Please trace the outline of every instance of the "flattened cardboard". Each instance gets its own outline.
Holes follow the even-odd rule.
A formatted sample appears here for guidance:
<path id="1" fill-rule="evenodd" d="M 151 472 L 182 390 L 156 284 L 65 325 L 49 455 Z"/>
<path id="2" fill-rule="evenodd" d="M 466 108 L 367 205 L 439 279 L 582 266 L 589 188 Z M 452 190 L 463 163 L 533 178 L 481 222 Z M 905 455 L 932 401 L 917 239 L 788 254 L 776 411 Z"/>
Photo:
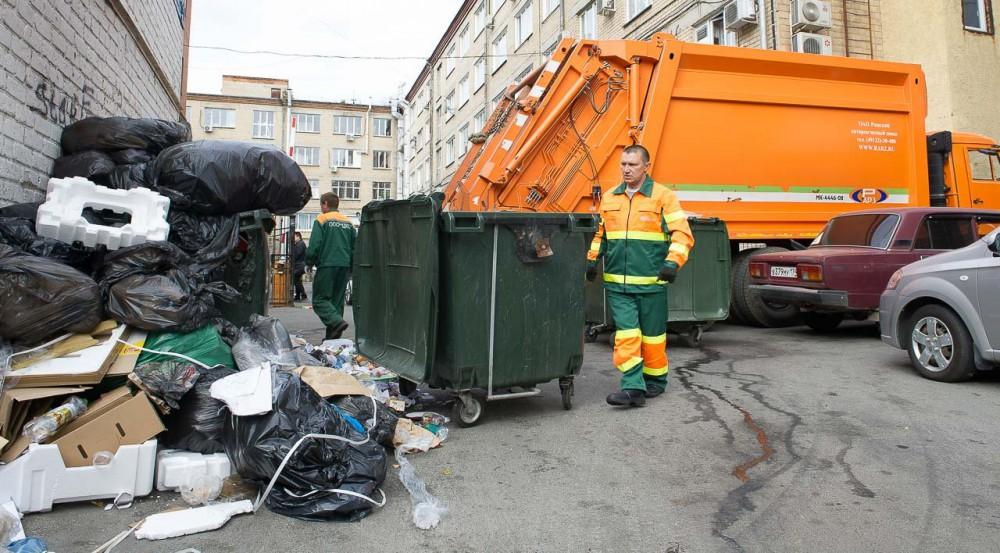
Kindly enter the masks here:
<path id="1" fill-rule="evenodd" d="M 123 344 L 119 344 L 118 354 L 105 375 L 105 378 L 116 376 L 126 376 L 134 370 L 141 352 L 140 350 L 129 347 Z M 147 331 L 128 327 L 122 339 L 131 345 L 139 347 L 144 347 L 148 335 Z"/>
<path id="2" fill-rule="evenodd" d="M 332 368 L 319 366 L 303 366 L 293 370 L 301 379 L 316 391 L 322 397 L 326 398 L 335 396 L 356 395 L 371 396 L 371 391 L 360 383 L 355 377 Z"/>
<path id="3" fill-rule="evenodd" d="M 42 361 L 24 369 L 14 371 L 12 376 L 16 381 L 13 388 L 25 388 L 57 386 L 97 384 L 103 379 L 117 356 L 120 348 L 117 339 L 121 338 L 126 329 L 123 324 L 113 331 L 109 337 L 99 344 L 64 357 Z"/>

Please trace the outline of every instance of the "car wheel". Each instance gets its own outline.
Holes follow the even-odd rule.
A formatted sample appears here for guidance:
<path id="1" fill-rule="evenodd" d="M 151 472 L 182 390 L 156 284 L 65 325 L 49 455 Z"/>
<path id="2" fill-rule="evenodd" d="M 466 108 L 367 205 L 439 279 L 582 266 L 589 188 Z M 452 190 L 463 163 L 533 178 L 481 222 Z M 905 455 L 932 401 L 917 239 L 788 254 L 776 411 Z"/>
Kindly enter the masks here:
<path id="1" fill-rule="evenodd" d="M 919 374 L 933 380 L 945 382 L 956 382 L 968 380 L 975 374 L 973 343 L 969 331 L 959 317 L 949 309 L 940 305 L 928 305 L 918 309 L 910 319 L 909 332 L 906 337 L 907 348 L 911 362 Z"/>
<path id="2" fill-rule="evenodd" d="M 839 313 L 802 312 L 801 317 L 804 323 L 813 330 L 820 332 L 829 332 L 835 330 L 841 323 L 844 319 L 844 315 Z"/>

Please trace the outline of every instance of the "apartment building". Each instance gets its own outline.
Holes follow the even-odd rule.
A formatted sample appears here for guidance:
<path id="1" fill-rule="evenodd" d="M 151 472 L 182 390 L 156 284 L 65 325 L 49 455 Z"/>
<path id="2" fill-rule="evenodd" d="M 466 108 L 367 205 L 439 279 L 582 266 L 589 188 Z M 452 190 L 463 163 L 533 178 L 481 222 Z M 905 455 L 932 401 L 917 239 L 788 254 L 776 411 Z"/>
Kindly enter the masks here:
<path id="1" fill-rule="evenodd" d="M 465 0 L 406 96 L 404 135 L 400 137 L 404 194 L 440 190 L 451 178 L 468 148 L 468 136 L 480 132 L 507 86 L 518 81 L 547 60 L 562 38 L 645 39 L 658 32 L 669 32 L 683 40 L 724 45 L 804 51 L 821 54 L 870 58 L 882 56 L 879 0 L 733 0 L 729 2 L 690 0 Z"/>
<path id="2" fill-rule="evenodd" d="M 1000 7 L 1000 0 L 953 0 L 922 3 L 920 9 L 914 9 L 912 0 L 881 0 L 884 53 L 886 59 L 920 63 L 927 76 L 928 98 L 927 130 L 956 130 L 981 133 L 1000 141 L 1000 112 L 996 100 L 1000 86 L 1000 43 L 996 35 L 996 8 Z"/>
<path id="3" fill-rule="evenodd" d="M 194 139 L 236 140 L 290 152 L 312 185 L 313 199 L 296 217 L 296 227 L 307 234 L 320 211 L 319 198 L 322 193 L 332 191 L 341 197 L 341 213 L 356 219 L 364 205 L 371 201 L 396 197 L 397 170 L 396 135 L 398 125 L 389 106 L 302 100 L 295 97 L 288 80 L 256 77 L 225 75 L 220 94 L 188 93 L 187 113 Z"/>

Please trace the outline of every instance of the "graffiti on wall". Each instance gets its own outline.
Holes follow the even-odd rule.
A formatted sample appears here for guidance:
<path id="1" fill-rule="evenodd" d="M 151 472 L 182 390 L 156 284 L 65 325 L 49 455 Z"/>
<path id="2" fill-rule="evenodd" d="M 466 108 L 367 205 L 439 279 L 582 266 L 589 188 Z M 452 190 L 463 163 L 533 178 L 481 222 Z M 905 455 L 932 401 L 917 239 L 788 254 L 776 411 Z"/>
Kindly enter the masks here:
<path id="1" fill-rule="evenodd" d="M 31 111 L 36 113 L 56 124 L 64 126 L 86 117 L 92 116 L 91 105 L 92 95 L 95 89 L 84 83 L 80 88 L 81 94 L 68 94 L 60 89 L 50 80 L 43 77 L 34 87 L 35 101 L 28 106 Z"/>

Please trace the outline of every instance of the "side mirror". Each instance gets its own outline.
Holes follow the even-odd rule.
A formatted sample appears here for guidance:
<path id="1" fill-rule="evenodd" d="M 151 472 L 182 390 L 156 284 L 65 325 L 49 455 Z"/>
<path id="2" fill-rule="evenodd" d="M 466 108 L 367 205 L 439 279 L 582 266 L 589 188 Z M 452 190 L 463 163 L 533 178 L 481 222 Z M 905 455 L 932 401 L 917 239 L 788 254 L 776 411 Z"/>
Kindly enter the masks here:
<path id="1" fill-rule="evenodd" d="M 994 257 L 1000 257 L 1000 232 L 995 237 L 995 238 L 992 244 L 990 244 L 989 248 L 993 253 Z"/>

